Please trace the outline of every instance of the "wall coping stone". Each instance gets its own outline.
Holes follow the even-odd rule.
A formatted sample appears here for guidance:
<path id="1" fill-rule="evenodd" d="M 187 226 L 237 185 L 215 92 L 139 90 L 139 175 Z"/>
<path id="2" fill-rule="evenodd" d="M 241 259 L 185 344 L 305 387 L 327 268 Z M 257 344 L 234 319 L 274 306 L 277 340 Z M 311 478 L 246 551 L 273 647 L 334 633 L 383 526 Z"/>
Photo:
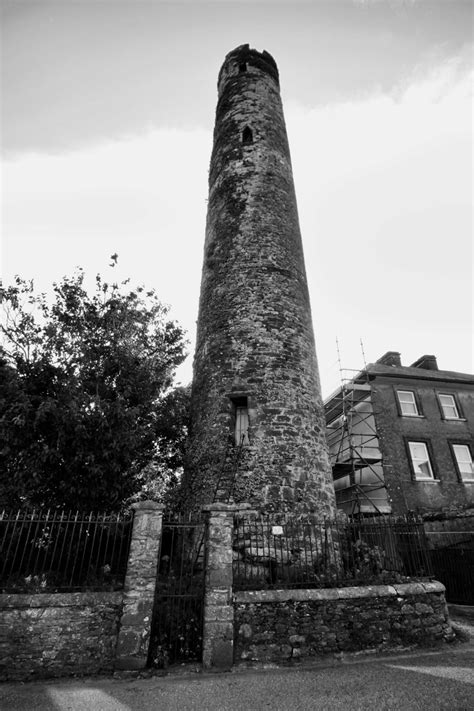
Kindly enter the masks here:
<path id="1" fill-rule="evenodd" d="M 262 512 L 256 509 L 248 508 L 244 509 L 239 510 L 237 513 L 238 518 L 262 517 Z"/>
<path id="2" fill-rule="evenodd" d="M 397 584 L 393 585 L 398 595 L 413 595 L 422 594 L 426 592 L 422 582 L 415 582 L 413 583 Z M 432 591 L 436 593 L 436 590 Z M 444 592 L 444 586 L 443 589 Z"/>
<path id="3" fill-rule="evenodd" d="M 440 592 L 440 586 L 442 587 L 442 591 L 445 592 L 445 586 L 441 583 L 438 581 L 432 581 L 430 582 L 425 582 L 421 583 L 425 591 L 425 592 L 429 593 L 432 592 L 436 592 L 434 593 Z"/>
<path id="4" fill-rule="evenodd" d="M 251 509 L 251 505 L 247 503 L 227 504 L 228 503 L 212 502 L 214 503 L 205 504 L 201 506 L 202 512 L 238 512 L 238 511 Z"/>
<path id="5" fill-rule="evenodd" d="M 150 510 L 159 511 L 164 511 L 166 505 L 164 504 L 149 500 L 144 500 L 146 501 L 141 501 L 133 503 L 130 507 L 135 511 L 152 511 Z"/>
<path id="6" fill-rule="evenodd" d="M 123 591 L 88 591 L 84 592 L 60 593 L 22 593 L 14 594 L 8 593 L 0 594 L 0 610 L 10 609 L 31 608 L 93 606 L 101 602 L 109 602 L 112 604 L 121 604 L 123 597 Z"/>
<path id="7" fill-rule="evenodd" d="M 292 601 L 300 602 L 309 601 L 326 601 L 373 597 L 385 597 L 406 596 L 430 593 L 445 593 L 445 587 L 442 583 L 435 581 L 424 583 L 409 583 L 405 584 L 364 586 L 320 589 L 300 589 L 241 591 L 234 592 L 233 598 L 235 603 L 270 603 Z"/>

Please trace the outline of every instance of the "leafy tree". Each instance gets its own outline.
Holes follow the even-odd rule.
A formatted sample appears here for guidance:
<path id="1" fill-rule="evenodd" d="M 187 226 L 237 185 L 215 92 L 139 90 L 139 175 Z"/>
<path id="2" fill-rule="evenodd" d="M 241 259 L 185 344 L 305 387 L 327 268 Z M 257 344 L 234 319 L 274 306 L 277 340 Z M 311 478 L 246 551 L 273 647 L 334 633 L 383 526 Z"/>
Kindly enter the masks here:
<path id="1" fill-rule="evenodd" d="M 139 475 L 140 489 L 135 499 L 149 498 L 163 501 L 171 508 L 176 508 L 178 504 L 176 496 L 180 496 L 181 491 L 179 486 L 183 469 L 189 422 L 189 414 L 191 387 L 189 385 L 176 387 L 164 396 L 158 404 L 156 415 L 156 422 L 157 438 L 155 443 L 157 455 L 142 470 Z"/>
<path id="2" fill-rule="evenodd" d="M 0 498 L 13 506 L 21 503 L 65 506 L 75 508 L 116 509 L 138 492 L 150 473 L 165 478 L 180 466 L 185 432 L 186 389 L 171 390 L 174 370 L 185 358 L 185 343 L 182 329 L 167 318 L 167 308 L 161 304 L 153 290 L 130 289 L 126 283 L 110 284 L 97 275 L 94 294 L 89 295 L 85 288 L 83 271 L 79 270 L 55 285 L 53 303 L 49 304 L 45 296 L 34 292 L 34 284 L 17 277 L 13 285 L 0 289 L 0 300 L 3 306 L 0 352 Z"/>

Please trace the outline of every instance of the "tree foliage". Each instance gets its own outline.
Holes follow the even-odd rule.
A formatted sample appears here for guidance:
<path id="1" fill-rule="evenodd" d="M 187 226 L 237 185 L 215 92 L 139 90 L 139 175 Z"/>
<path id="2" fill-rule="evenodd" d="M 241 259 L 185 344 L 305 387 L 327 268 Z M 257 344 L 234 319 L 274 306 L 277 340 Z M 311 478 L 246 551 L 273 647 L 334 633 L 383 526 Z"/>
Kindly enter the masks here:
<path id="1" fill-rule="evenodd" d="M 167 308 L 162 305 L 153 290 L 130 289 L 127 283 L 110 284 L 97 275 L 94 294 L 90 295 L 85 288 L 83 271 L 79 270 L 71 277 L 65 277 L 55 285 L 53 301 L 49 303 L 44 295 L 35 293 L 34 284 L 17 277 L 12 286 L 0 288 L 0 298 L 3 308 L 0 351 L 0 497 L 13 506 L 21 503 L 58 505 L 76 508 L 116 509 L 139 491 L 148 473 L 165 479 L 180 466 L 186 426 L 186 389 L 171 390 L 175 367 L 185 359 L 185 343 L 182 329 L 167 318 Z"/>

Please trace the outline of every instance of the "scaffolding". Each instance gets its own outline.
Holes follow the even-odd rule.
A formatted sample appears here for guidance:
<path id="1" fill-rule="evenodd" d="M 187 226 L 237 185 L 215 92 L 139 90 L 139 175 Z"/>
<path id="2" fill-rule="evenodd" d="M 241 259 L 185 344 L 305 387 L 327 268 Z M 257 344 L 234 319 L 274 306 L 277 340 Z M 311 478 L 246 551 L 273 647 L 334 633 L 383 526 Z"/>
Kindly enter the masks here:
<path id="1" fill-rule="evenodd" d="M 338 507 L 344 509 L 349 515 L 366 514 L 384 514 L 392 512 L 388 500 L 383 471 L 383 465 L 371 394 L 371 387 L 367 370 L 351 371 L 341 369 L 341 387 L 326 401 L 325 408 L 328 444 Z M 348 373 L 355 373 L 351 378 L 343 375 Z"/>

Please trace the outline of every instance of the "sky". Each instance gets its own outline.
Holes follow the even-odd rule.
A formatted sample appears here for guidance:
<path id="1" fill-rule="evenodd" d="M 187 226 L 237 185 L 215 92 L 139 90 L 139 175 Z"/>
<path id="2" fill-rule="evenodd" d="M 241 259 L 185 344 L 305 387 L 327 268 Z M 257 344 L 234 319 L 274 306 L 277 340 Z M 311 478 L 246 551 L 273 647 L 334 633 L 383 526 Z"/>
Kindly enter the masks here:
<path id="1" fill-rule="evenodd" d="M 271 53 L 278 64 L 305 254 L 323 396 L 328 396 L 343 379 L 389 350 L 400 351 L 405 366 L 424 354 L 436 354 L 441 369 L 473 373 L 472 145 L 473 3 L 465 0 L 353 0 L 173 2 L 146 0 L 2 0 L 1 149 L 1 275 L 7 285 L 16 274 L 34 281 L 41 292 L 81 265 L 92 285 L 96 272 L 116 281 L 127 278 L 154 289 L 188 333 L 190 355 L 178 372 L 178 382 L 190 382 L 206 220 L 207 178 L 212 142 L 218 72 L 226 54 L 241 43 Z M 112 253 L 120 255 L 113 273 L 109 266 Z"/>

